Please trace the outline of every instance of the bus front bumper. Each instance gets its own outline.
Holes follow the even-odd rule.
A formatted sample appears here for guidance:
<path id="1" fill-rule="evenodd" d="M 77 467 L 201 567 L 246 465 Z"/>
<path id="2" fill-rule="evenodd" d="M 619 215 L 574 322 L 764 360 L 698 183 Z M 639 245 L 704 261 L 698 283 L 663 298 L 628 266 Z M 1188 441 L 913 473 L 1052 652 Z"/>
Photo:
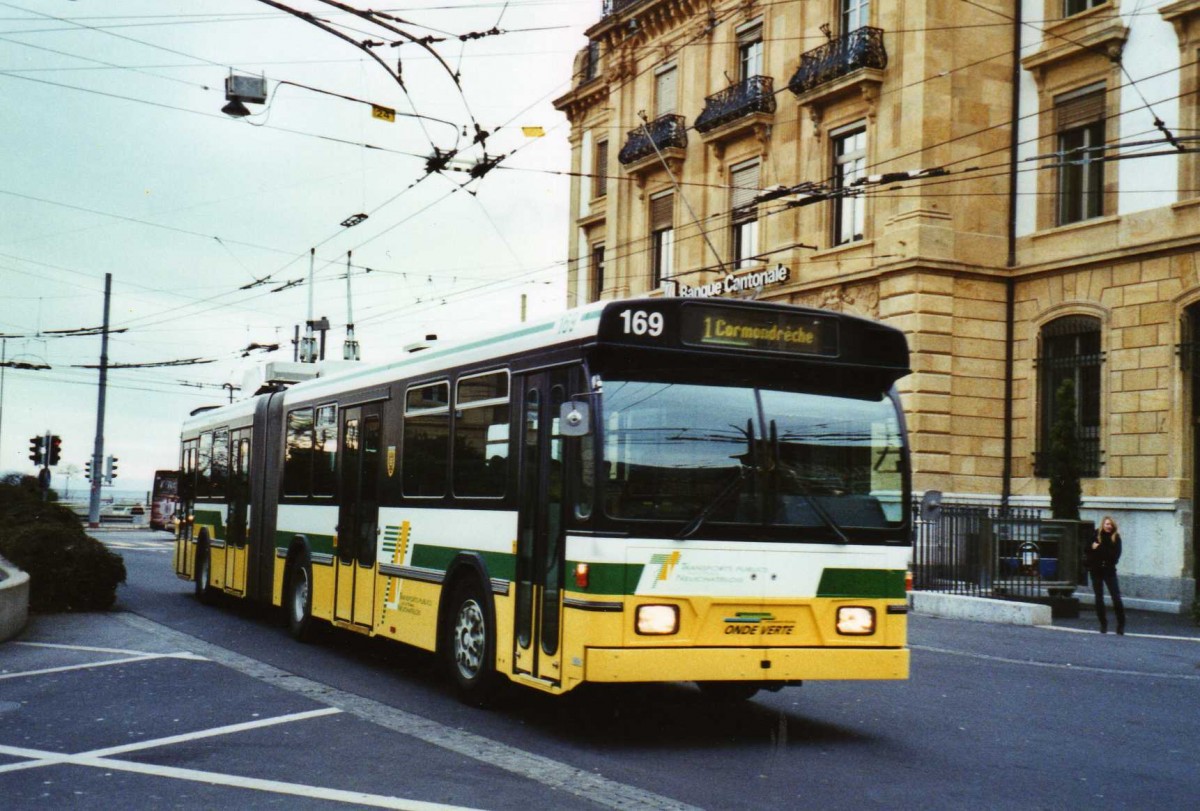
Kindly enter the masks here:
<path id="1" fill-rule="evenodd" d="M 585 680 L 593 682 L 748 681 L 857 680 L 903 680 L 909 677 L 909 650 L 905 648 L 664 648 L 622 649 L 588 648 L 586 656 Z"/>

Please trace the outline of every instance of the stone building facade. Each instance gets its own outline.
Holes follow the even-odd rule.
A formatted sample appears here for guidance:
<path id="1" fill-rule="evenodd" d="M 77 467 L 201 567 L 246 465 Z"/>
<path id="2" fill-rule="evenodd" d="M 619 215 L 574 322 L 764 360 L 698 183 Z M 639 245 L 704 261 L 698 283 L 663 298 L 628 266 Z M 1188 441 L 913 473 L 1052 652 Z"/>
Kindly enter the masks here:
<path id="1" fill-rule="evenodd" d="M 1200 81 L 1200 1 L 936 0 L 902 4 L 870 0 L 607 0 L 576 61 L 572 89 L 555 102 L 571 123 L 573 181 L 568 294 L 572 303 L 640 295 L 738 295 L 843 310 L 884 320 L 908 333 L 915 372 L 900 385 L 912 437 L 916 489 L 941 489 L 949 500 L 1048 506 L 1044 459 L 1054 390 L 1067 378 L 1079 388 L 1077 414 L 1085 450 L 1084 518 L 1113 515 L 1127 540 L 1121 582 L 1133 605 L 1182 612 L 1194 599 L 1200 536 L 1196 524 L 1200 355 L 1192 350 L 1200 328 L 1200 167 L 1196 94 Z"/>

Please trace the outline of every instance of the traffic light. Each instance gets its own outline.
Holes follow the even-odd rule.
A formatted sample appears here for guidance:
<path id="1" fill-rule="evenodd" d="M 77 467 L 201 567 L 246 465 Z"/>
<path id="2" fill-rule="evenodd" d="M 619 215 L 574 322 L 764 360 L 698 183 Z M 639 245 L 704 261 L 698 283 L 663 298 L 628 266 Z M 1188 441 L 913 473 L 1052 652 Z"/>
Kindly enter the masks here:
<path id="1" fill-rule="evenodd" d="M 114 479 L 117 478 L 117 467 L 118 457 L 110 455 L 107 457 L 106 476 L 107 483 L 111 484 Z"/>
<path id="2" fill-rule="evenodd" d="M 60 462 L 62 439 L 57 435 L 51 435 L 48 456 L 48 466 L 54 466 Z"/>
<path id="3" fill-rule="evenodd" d="M 88 458 L 85 463 L 85 467 L 84 478 L 90 481 L 92 478 L 92 459 Z"/>
<path id="4" fill-rule="evenodd" d="M 44 443 L 44 436 L 39 435 L 31 438 L 30 443 L 29 459 L 33 462 L 35 466 L 42 466 Z"/>

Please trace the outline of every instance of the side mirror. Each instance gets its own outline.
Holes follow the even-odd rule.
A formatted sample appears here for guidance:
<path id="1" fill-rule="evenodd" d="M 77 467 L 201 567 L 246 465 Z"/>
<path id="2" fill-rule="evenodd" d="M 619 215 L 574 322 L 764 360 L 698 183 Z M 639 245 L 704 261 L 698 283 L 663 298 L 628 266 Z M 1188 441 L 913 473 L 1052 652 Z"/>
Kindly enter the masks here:
<path id="1" fill-rule="evenodd" d="M 590 433 L 590 404 L 586 402 L 568 401 L 562 404 L 560 413 L 559 430 L 561 435 L 571 437 L 585 436 Z"/>

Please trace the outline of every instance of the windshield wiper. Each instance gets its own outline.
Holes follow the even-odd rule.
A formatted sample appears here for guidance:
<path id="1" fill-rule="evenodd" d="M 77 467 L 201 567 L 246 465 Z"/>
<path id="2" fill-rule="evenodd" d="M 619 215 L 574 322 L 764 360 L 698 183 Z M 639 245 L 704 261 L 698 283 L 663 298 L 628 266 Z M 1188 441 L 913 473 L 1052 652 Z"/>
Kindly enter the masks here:
<path id="1" fill-rule="evenodd" d="M 804 498 L 814 513 L 828 529 L 835 533 L 843 544 L 850 544 L 850 539 L 813 495 L 798 489 L 796 494 Z M 776 421 L 771 419 L 770 426 L 770 445 L 772 452 L 772 460 L 771 470 L 776 478 L 780 475 L 783 468 Z M 777 484 L 775 487 L 777 498 L 779 489 Z"/>
<path id="2" fill-rule="evenodd" d="M 675 537 L 676 540 L 685 540 L 697 532 L 710 515 L 734 493 L 740 489 L 746 478 L 746 469 L 756 467 L 753 420 L 748 420 L 746 428 L 747 446 L 745 461 L 739 461 L 739 465 L 734 471 L 734 475 L 708 505 L 701 510 L 696 516 L 687 523 Z"/>

